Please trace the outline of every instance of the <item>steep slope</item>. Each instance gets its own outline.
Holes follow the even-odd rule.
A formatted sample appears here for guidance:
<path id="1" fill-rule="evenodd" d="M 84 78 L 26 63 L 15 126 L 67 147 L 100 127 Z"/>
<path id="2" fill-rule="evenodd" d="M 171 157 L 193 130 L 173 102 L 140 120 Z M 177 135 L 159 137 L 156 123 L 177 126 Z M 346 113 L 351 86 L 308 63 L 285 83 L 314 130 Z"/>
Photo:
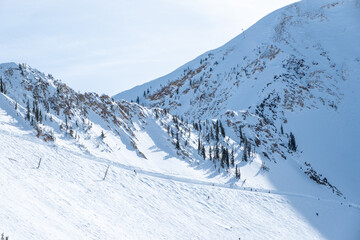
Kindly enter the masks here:
<path id="1" fill-rule="evenodd" d="M 330 200 L 303 195 L 261 192 L 254 189 L 233 188 L 228 185 L 214 184 L 167 175 L 142 171 L 135 173 L 132 166 L 119 164 L 116 159 L 109 160 L 85 154 L 79 149 L 70 150 L 68 146 L 58 146 L 47 143 L 35 137 L 31 131 L 17 126 L 18 120 L 8 115 L 0 104 L 0 178 L 1 182 L 0 195 L 0 216 L 2 220 L 0 230 L 12 239 L 170 239 L 257 239 L 262 238 L 279 239 L 356 239 L 359 235 L 358 223 L 360 219 L 360 211 L 356 206 Z M 40 167 L 38 167 L 39 156 L 43 159 Z M 110 164 L 107 175 L 103 181 L 105 171 Z"/>
<path id="2" fill-rule="evenodd" d="M 116 238 L 141 239 L 145 236 L 158 239 L 181 238 L 213 239 L 224 238 L 260 238 L 264 236 L 283 239 L 308 237 L 317 239 L 346 237 L 354 240 L 358 234 L 356 223 L 360 220 L 359 205 L 339 197 L 324 187 L 320 187 L 307 178 L 299 169 L 295 162 L 269 162 L 253 150 L 248 152 L 245 136 L 241 146 L 226 133 L 221 121 L 188 122 L 159 108 L 151 109 L 123 101 L 116 102 L 105 95 L 100 96 L 94 93 L 77 93 L 51 76 L 23 64 L 8 63 L 0 65 L 0 162 L 1 184 L 0 217 L 6 220 L 1 227 L 6 234 L 14 238 L 43 239 L 77 238 L 81 239 Z M 336 229 L 341 223 L 346 235 Z M 216 155 L 203 154 L 205 148 Z M 247 162 L 242 158 L 248 156 Z"/>
<path id="3" fill-rule="evenodd" d="M 296 161 L 301 169 L 312 179 L 321 184 L 335 187 L 348 197 L 360 202 L 360 192 L 353 184 L 360 181 L 360 175 L 356 173 L 360 168 L 360 162 L 356 152 L 356 144 L 360 134 L 359 108 L 353 108 L 360 103 L 360 99 L 356 91 L 360 89 L 359 83 L 360 55 L 360 23 L 359 19 L 360 7 L 358 1 L 339 1 L 319 0 L 317 1 L 301 1 L 274 12 L 262 19 L 246 31 L 223 46 L 202 55 L 166 76 L 114 96 L 115 99 L 124 99 L 136 101 L 145 106 L 152 107 L 160 107 L 189 121 L 218 119 L 226 123 L 226 133 L 234 140 L 245 135 L 247 140 L 261 157 L 275 162 L 284 161 Z"/>
<path id="4" fill-rule="evenodd" d="M 303 1 L 277 11 L 264 18 L 251 28 L 219 49 L 208 52 L 166 76 L 113 97 L 93 93 L 78 93 L 54 78 L 24 64 L 8 63 L 0 65 L 0 174 L 1 182 L 0 217 L 5 220 L 0 227 L 12 239 L 119 239 L 190 239 L 358 239 L 360 235 L 358 224 L 360 220 L 360 193 L 356 184 L 360 179 L 357 173 L 360 165 L 356 150 L 360 133 L 359 108 L 359 47 L 359 1 Z"/>

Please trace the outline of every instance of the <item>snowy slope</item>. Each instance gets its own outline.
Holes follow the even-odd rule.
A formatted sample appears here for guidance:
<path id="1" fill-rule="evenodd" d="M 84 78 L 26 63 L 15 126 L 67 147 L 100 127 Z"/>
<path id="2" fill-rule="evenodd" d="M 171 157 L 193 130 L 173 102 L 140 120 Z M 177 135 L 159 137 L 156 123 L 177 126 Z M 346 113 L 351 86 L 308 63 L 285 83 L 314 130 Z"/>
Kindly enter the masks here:
<path id="1" fill-rule="evenodd" d="M 360 163 L 356 153 L 360 127 L 358 103 L 360 51 L 359 47 L 359 1 L 328 1 L 302 1 L 274 12 L 222 47 L 208 52 L 166 76 L 113 97 L 93 93 L 78 93 L 60 81 L 25 64 L 9 63 L 0 64 L 0 168 L 1 184 L 0 213 L 1 219 L 0 230 L 14 239 L 227 239 L 359 239 L 360 193 L 358 186 Z M 297 151 L 288 146 L 291 131 L 296 137 Z M 131 103 L 139 97 L 139 104 Z M 236 169 L 241 173 L 236 177 Z"/>
<path id="2" fill-rule="evenodd" d="M 359 235 L 358 223 L 360 219 L 360 210 L 354 206 L 349 207 L 348 203 L 316 198 L 308 196 L 279 193 L 258 192 L 236 188 L 232 188 L 227 185 L 214 185 L 195 180 L 180 179 L 173 176 L 139 171 L 135 174 L 132 168 L 125 165 L 118 165 L 113 162 L 110 166 L 106 180 L 102 181 L 104 174 L 109 162 L 104 159 L 83 154 L 80 150 L 74 151 L 49 144 L 33 137 L 30 131 L 16 127 L 17 121 L 0 109 L 0 155 L 1 197 L 0 206 L 1 228 L 11 239 L 187 239 L 290 239 L 356 239 Z M 43 159 L 40 168 L 37 169 L 39 157 Z"/>
<path id="3" fill-rule="evenodd" d="M 140 104 L 150 107 L 155 106 L 168 109 L 170 113 L 182 116 L 190 121 L 197 119 L 220 119 L 228 124 L 226 130 L 230 137 L 235 140 L 239 137 L 238 129 L 242 126 L 248 138 L 252 138 L 251 144 L 255 145 L 255 138 L 262 142 L 258 147 L 262 159 L 267 159 L 263 152 L 273 161 L 295 160 L 304 169 L 309 167 L 305 164 L 310 163 L 312 168 L 324 176 L 347 197 L 360 202 L 360 190 L 353 185 L 360 180 L 360 163 L 357 151 L 357 140 L 360 136 L 360 113 L 359 108 L 360 98 L 357 93 L 360 89 L 360 47 L 360 5 L 358 1 L 316 0 L 318 1 L 302 1 L 280 9 L 263 18 L 253 26 L 220 48 L 207 52 L 171 73 L 165 76 L 114 96 L 115 99 L 139 100 Z M 297 153 L 288 154 L 287 145 L 290 132 L 294 134 L 298 148 Z M 282 125 L 285 133 L 280 135 Z"/>
<path id="4" fill-rule="evenodd" d="M 127 101 L 114 102 L 105 95 L 75 93 L 72 89 L 28 66 L 11 63 L 0 65 L 0 74 L 5 91 L 0 94 L 0 119 L 1 185 L 0 216 L 4 220 L 1 227 L 6 234 L 15 239 L 61 239 L 65 238 L 88 239 L 142 239 L 146 237 L 153 239 L 176 239 L 181 238 L 202 239 L 237 238 L 256 239 L 264 236 L 280 239 L 295 238 L 336 239 L 344 236 L 348 239 L 356 239 L 359 233 L 357 227 L 360 217 L 359 203 L 345 199 L 332 193 L 329 188 L 320 186 L 309 179 L 300 169 L 296 162 L 281 161 L 265 163 L 271 171 L 262 170 L 261 165 L 265 160 L 260 154 L 252 153 L 250 162 L 241 162 L 241 156 L 244 150 L 235 140 L 227 136 L 219 140 L 219 144 L 233 146 L 235 150 L 235 163 L 241 170 L 241 179 L 234 178 L 234 167 L 221 168 L 218 161 L 203 160 L 196 150 L 197 141 L 206 131 L 196 131 L 194 124 L 184 122 L 160 109 L 148 109 Z M 30 120 L 27 119 L 27 99 L 31 102 Z M 42 120 L 37 121 L 35 116 L 38 111 L 42 112 Z M 180 151 L 175 148 L 176 141 L 180 143 Z M 105 138 L 101 138 L 101 132 L 105 132 Z M 174 135 L 168 134 L 168 128 Z M 181 136 L 176 140 L 175 135 Z"/>

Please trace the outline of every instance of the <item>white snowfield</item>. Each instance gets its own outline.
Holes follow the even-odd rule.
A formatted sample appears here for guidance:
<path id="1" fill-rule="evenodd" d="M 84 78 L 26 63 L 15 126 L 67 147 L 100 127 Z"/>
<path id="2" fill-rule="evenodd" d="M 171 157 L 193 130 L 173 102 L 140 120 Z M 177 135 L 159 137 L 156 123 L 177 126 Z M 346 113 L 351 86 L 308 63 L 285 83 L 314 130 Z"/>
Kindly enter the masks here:
<path id="1" fill-rule="evenodd" d="M 65 146 L 61 147 L 42 142 L 34 137 L 32 132 L 16 127 L 16 120 L 8 116 L 4 110 L 0 108 L 0 178 L 1 182 L 0 195 L 0 206 L 1 230 L 12 239 L 240 239 L 358 239 L 359 235 L 360 210 L 356 205 L 340 200 L 319 199 L 315 196 L 287 193 L 249 188 L 233 187 L 229 184 L 221 184 L 153 172 L 115 162 L 109 159 L 99 158 L 70 150 Z M 107 166 L 110 166 L 105 181 L 103 179 Z M 37 170 L 40 157 L 43 161 Z"/>
<path id="2" fill-rule="evenodd" d="M 262 19 L 244 32 L 220 48 L 207 52 L 167 75 L 114 96 L 114 98 L 133 100 L 139 95 L 139 102 L 146 106 L 156 106 L 169 109 L 170 113 L 182 115 L 190 119 L 220 119 L 241 125 L 248 136 L 258 138 L 263 142 L 257 152 L 275 152 L 277 164 L 270 167 L 269 181 L 278 188 L 285 191 L 296 192 L 308 191 L 309 186 L 300 184 L 296 173 L 291 170 L 296 167 L 295 161 L 304 166 L 307 162 L 335 186 L 351 201 L 360 202 L 360 158 L 358 153 L 360 134 L 360 0 L 304 0 L 275 11 Z M 280 125 L 287 133 L 291 132 L 295 135 L 299 154 L 288 155 L 285 150 L 286 161 L 276 153 L 282 151 L 281 147 L 274 150 L 275 146 L 281 146 Z M 270 121 L 268 132 L 273 138 L 273 142 L 258 131 L 262 126 L 256 125 L 259 117 L 259 113 Z M 230 137 L 235 140 L 239 137 L 237 132 Z M 149 90 L 148 96 L 142 95 Z M 266 147 L 263 140 L 269 142 Z M 267 157 L 261 156 L 262 161 Z M 296 190 L 289 187 L 296 186 Z M 256 124 L 252 129 L 251 124 Z M 231 130 L 226 132 L 231 135 Z"/>
<path id="3" fill-rule="evenodd" d="M 12 239 L 181 239 L 326 239 L 360 240 L 360 163 L 358 153 L 360 134 L 360 16 L 360 1 L 310 0 L 297 3 L 274 12 L 222 47 L 205 54 L 166 76 L 115 96 L 117 102 L 107 96 L 93 93 L 79 94 L 54 78 L 24 64 L 8 63 L 0 65 L 0 77 L 5 90 L 0 96 L 0 232 Z M 199 139 L 205 143 L 206 155 L 218 145 L 234 151 L 234 166 L 220 168 L 220 161 L 202 157 L 197 149 Z M 219 140 L 207 139 L 205 135 L 216 120 L 221 120 L 227 134 Z M 318 184 L 303 172 L 313 167 L 331 185 Z M 246 148 L 240 142 L 239 125 L 250 142 L 249 161 L 241 161 Z M 290 132 L 295 133 L 298 150 L 293 152 L 288 146 Z M 240 179 L 235 178 L 235 165 L 242 171 Z M 135 100 L 138 95 L 140 105 L 119 99 Z M 184 121 L 175 118 L 173 114 L 184 115 Z M 195 124 L 202 126 L 203 130 L 195 130 Z"/>

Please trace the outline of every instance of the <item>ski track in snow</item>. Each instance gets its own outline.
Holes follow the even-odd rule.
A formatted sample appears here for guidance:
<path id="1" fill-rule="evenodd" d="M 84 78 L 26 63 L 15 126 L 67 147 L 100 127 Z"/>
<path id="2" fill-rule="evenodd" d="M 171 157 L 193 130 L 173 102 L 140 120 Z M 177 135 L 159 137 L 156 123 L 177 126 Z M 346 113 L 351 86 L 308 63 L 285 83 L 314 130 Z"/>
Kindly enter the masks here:
<path id="1" fill-rule="evenodd" d="M 87 155 L 76 152 L 72 150 L 57 146 L 56 150 L 58 154 L 63 154 L 58 150 L 62 150 L 67 153 L 70 153 L 78 157 L 105 164 L 111 167 L 115 167 L 133 172 L 136 171 L 135 175 L 140 174 L 157 178 L 179 182 L 188 184 L 192 184 L 206 186 L 230 189 L 240 191 L 244 191 L 256 193 L 270 194 L 274 194 L 284 196 L 304 198 L 311 199 L 328 202 L 348 205 L 356 209 L 360 210 L 360 204 L 342 201 L 338 201 L 331 199 L 326 199 L 315 196 L 304 194 L 265 189 L 256 188 L 252 187 L 240 187 L 233 184 L 223 184 L 214 182 L 210 182 L 187 178 L 156 172 L 146 170 L 136 167 L 130 165 L 126 165 L 121 163 L 112 161 L 108 159 L 95 156 L 89 154 Z M 30 139 L 32 136 L 27 137 L 23 137 L 11 135 L 14 137 L 20 138 L 27 141 L 32 142 Z M 8 133 L 0 129 L 0 132 L 7 134 Z"/>

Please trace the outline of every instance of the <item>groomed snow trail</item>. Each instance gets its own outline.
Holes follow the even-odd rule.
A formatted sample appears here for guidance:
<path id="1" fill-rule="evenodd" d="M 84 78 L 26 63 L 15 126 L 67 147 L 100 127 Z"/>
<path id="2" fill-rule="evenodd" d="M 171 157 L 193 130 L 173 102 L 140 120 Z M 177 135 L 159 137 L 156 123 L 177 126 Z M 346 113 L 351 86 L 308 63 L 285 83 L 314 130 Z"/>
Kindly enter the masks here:
<path id="1" fill-rule="evenodd" d="M 248 189 L 237 188 L 227 185 L 153 172 L 101 158 L 83 154 L 82 152 L 45 143 L 35 138 L 28 132 L 14 127 L 11 134 L 6 130 L 12 127 L 8 124 L 1 124 L 0 129 L 0 179 L 1 183 L 0 196 L 0 216 L 3 220 L 1 226 L 2 230 L 13 239 L 171 239 L 254 239 L 337 239 L 356 239 L 358 235 L 356 223 L 360 221 L 360 210 L 334 202 L 316 199 L 316 197 L 284 193 L 267 194 L 260 189 L 252 192 Z M 106 167 L 110 165 L 106 180 L 102 181 Z M 40 168 L 36 169 L 40 157 L 42 161 Z"/>

